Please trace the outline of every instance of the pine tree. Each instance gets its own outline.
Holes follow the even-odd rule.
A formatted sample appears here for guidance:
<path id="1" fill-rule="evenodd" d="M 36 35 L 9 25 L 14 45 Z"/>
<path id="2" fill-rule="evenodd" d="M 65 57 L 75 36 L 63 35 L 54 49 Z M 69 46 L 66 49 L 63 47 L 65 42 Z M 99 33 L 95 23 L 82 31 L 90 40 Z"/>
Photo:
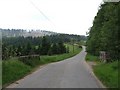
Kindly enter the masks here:
<path id="1" fill-rule="evenodd" d="M 50 44 L 46 37 L 44 36 L 42 39 L 41 52 L 42 55 L 47 55 L 48 53 L 48 51 L 51 45 Z"/>
<path id="2" fill-rule="evenodd" d="M 58 44 L 59 49 L 58 47 L 58 53 L 61 54 L 65 53 L 66 51 L 66 49 L 62 41 L 61 40 Z"/>
<path id="3" fill-rule="evenodd" d="M 58 48 L 59 48 L 57 44 L 55 43 L 53 43 L 52 48 L 52 53 L 54 54 L 58 54 Z"/>

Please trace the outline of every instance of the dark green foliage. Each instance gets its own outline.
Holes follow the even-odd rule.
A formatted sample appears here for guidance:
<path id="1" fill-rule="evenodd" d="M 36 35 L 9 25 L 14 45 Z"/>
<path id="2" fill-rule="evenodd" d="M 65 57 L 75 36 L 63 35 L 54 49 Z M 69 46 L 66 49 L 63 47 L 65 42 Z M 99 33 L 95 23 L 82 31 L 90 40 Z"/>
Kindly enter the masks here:
<path id="1" fill-rule="evenodd" d="M 61 40 L 58 44 L 59 50 L 58 48 L 59 53 L 58 51 L 59 54 L 66 53 L 66 48 L 62 41 Z"/>
<path id="2" fill-rule="evenodd" d="M 35 66 L 40 64 L 40 56 L 38 55 L 31 55 L 27 56 L 23 56 L 19 57 L 19 60 L 23 62 L 23 63 L 33 67 L 35 67 Z"/>
<path id="3" fill-rule="evenodd" d="M 17 56 L 20 56 L 22 51 L 22 48 L 19 44 L 17 51 L 17 53 L 18 51 Z"/>
<path id="4" fill-rule="evenodd" d="M 42 40 L 42 44 L 41 47 L 42 45 L 41 52 L 42 55 L 47 55 L 49 49 L 51 45 L 50 42 L 46 39 L 48 38 L 44 36 Z"/>
<path id="5" fill-rule="evenodd" d="M 3 47 L 2 54 L 2 59 L 4 60 L 11 57 L 18 56 L 32 55 L 36 54 L 36 55 L 40 54 L 38 55 L 45 55 L 50 54 L 48 55 L 56 54 L 60 54 L 65 53 L 66 48 L 64 46 L 62 41 L 61 43 L 62 39 L 57 40 L 60 42 L 55 44 L 51 42 L 50 44 L 50 38 L 49 40 L 48 36 L 44 36 L 43 38 L 41 37 L 39 37 L 40 39 L 37 38 L 27 37 L 26 38 L 22 37 L 3 38 L 3 42 L 2 47 Z M 41 42 L 40 44 L 36 42 Z"/>
<path id="6" fill-rule="evenodd" d="M 69 51 L 69 47 L 67 45 L 66 52 L 67 53 L 71 52 Z"/>
<path id="7" fill-rule="evenodd" d="M 61 40 L 65 43 L 71 42 L 71 39 L 73 39 L 77 42 L 81 41 L 82 40 L 86 40 L 86 36 L 79 35 L 67 34 L 58 34 L 56 35 L 46 36 L 49 40 L 51 43 L 59 43 Z"/>
<path id="8" fill-rule="evenodd" d="M 2 48 L 3 46 L 2 53 L 2 59 L 4 60 L 8 58 L 18 56 L 33 55 L 45 55 L 62 54 L 70 51 L 68 50 L 70 49 L 66 49 L 65 45 L 64 47 L 64 43 L 72 42 L 71 41 L 71 39 L 73 39 L 77 42 L 81 40 L 83 40 L 87 37 L 78 35 L 61 34 L 56 34 L 56 35 L 45 36 L 41 37 L 25 37 L 21 36 L 17 37 L 2 37 L 3 41 L 2 39 Z M 15 33 L 18 31 L 13 30 L 11 31 L 9 30 L 7 31 L 12 33 L 11 34 L 15 31 Z M 13 36 L 12 34 L 11 36 Z"/>
<path id="9" fill-rule="evenodd" d="M 26 53 L 27 55 L 31 55 L 32 53 L 32 46 L 30 42 L 28 42 L 26 48 Z"/>
<path id="10" fill-rule="evenodd" d="M 81 44 L 80 46 L 79 44 L 79 48 L 82 48 Z"/>
<path id="11" fill-rule="evenodd" d="M 87 51 L 92 54 L 95 55 L 99 55 L 99 51 L 105 51 L 109 53 L 110 54 L 110 58 L 113 59 L 120 59 L 120 56 L 118 52 L 119 52 L 120 48 L 120 42 L 118 38 L 118 34 L 119 28 L 117 27 L 120 26 L 118 23 L 118 19 L 120 15 L 118 15 L 118 6 L 120 9 L 120 3 L 105 3 L 103 4 L 102 4 L 97 14 L 94 19 L 93 26 L 91 28 L 89 32 L 89 34 L 87 42 Z"/>
<path id="12" fill-rule="evenodd" d="M 40 62 L 44 64 L 52 62 L 56 62 L 59 61 L 64 60 L 75 55 L 79 53 L 82 49 L 77 46 L 75 46 L 75 50 L 73 54 L 73 50 L 72 45 L 68 44 L 65 45 L 68 47 L 69 47 L 69 53 L 60 54 L 52 55 L 51 56 L 45 55 L 41 56 L 41 58 Z"/>
<path id="13" fill-rule="evenodd" d="M 51 48 L 52 54 L 58 54 L 59 53 L 58 49 L 59 50 L 58 44 L 54 43 L 53 44 Z"/>
<path id="14" fill-rule="evenodd" d="M 48 55 L 50 56 L 53 55 L 52 49 L 51 47 L 48 51 Z"/>
<path id="15" fill-rule="evenodd" d="M 48 55 L 60 54 L 67 53 L 69 52 L 69 48 L 68 47 L 66 52 L 66 48 L 64 44 L 62 43 L 64 42 L 61 42 L 57 43 L 53 43 L 53 46 L 52 44 L 48 52 Z"/>

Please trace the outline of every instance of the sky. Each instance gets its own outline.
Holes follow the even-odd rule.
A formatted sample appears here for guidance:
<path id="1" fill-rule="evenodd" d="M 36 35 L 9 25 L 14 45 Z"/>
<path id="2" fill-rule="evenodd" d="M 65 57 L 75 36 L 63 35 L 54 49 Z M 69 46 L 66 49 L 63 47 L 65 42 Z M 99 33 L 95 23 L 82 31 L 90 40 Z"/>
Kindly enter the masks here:
<path id="1" fill-rule="evenodd" d="M 36 30 L 38 29 L 43 30 L 52 31 L 60 33 L 76 34 L 81 35 L 86 35 L 86 33 L 88 30 L 92 25 L 94 18 L 96 15 L 98 11 L 99 7 L 102 2 L 102 0 L 0 0 L 0 28 L 7 29 L 26 29 L 28 30 L 32 29 Z"/>

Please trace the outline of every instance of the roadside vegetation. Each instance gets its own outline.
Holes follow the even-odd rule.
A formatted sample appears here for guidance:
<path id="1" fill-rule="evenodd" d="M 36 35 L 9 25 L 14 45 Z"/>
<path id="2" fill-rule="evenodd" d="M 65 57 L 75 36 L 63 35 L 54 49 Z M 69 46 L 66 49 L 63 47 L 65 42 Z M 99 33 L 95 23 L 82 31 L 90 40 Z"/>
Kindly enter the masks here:
<path id="1" fill-rule="evenodd" d="M 120 34 L 119 32 L 120 22 L 118 12 L 119 14 L 120 7 L 120 3 L 116 2 L 104 2 L 100 7 L 97 14 L 94 19 L 93 24 L 93 26 L 89 28 L 88 36 L 86 44 L 86 50 L 88 54 L 87 53 L 86 60 L 89 62 L 94 62 L 98 63 L 94 66 L 93 67 L 94 72 L 96 75 L 102 82 L 106 87 L 111 88 L 118 88 L 118 62 L 120 59 L 120 52 L 119 54 L 120 48 L 120 40 L 118 35 Z M 101 60 L 106 61 L 104 62 L 100 61 L 98 57 L 100 57 Z"/>
<path id="2" fill-rule="evenodd" d="M 105 63 L 101 62 L 98 57 L 99 56 L 90 55 L 92 54 L 87 54 L 86 57 L 86 61 L 89 62 L 94 62 L 97 64 L 92 66 L 92 67 L 95 74 L 104 85 L 108 88 L 118 88 L 118 79 L 119 81 L 118 76 L 118 61 L 117 60 L 113 62 Z"/>
<path id="3" fill-rule="evenodd" d="M 18 58 L 12 58 L 6 61 L 4 61 L 2 67 L 3 65 L 2 69 L 3 73 L 2 71 L 2 84 L 4 85 L 9 84 L 15 81 L 16 80 L 17 80 L 23 77 L 24 76 L 25 76 L 29 71 L 30 73 L 31 67 L 25 64 L 18 60 Z"/>
<path id="4" fill-rule="evenodd" d="M 99 9 L 97 14 L 94 19 L 93 24 L 93 25 L 90 29 L 88 38 L 86 44 L 87 48 L 86 46 L 87 52 L 88 52 L 93 55 L 99 56 L 100 51 L 104 51 L 108 53 L 110 59 L 112 60 L 116 60 L 120 59 L 120 53 L 119 55 L 120 45 L 120 40 L 118 35 L 120 34 L 119 31 L 120 21 L 118 20 L 119 16 L 118 14 L 119 12 L 120 7 L 120 3 L 116 2 L 107 2 L 103 4 L 102 4 Z"/>
<path id="5" fill-rule="evenodd" d="M 88 53 L 87 53 L 86 57 L 86 61 L 95 61 L 95 62 L 99 61 L 99 60 L 98 56 L 92 55 Z"/>
<path id="6" fill-rule="evenodd" d="M 79 46 L 74 46 L 74 53 L 73 50 L 73 45 L 67 44 L 65 45 L 69 47 L 69 53 L 67 53 L 59 55 L 58 54 L 56 55 L 48 56 L 50 55 L 41 56 L 41 62 L 44 64 L 52 62 L 55 62 L 63 60 L 73 56 L 79 53 L 82 49 L 82 48 L 77 47 Z"/>
<path id="7" fill-rule="evenodd" d="M 73 45 L 69 44 L 65 44 L 67 48 L 68 46 L 69 48 L 69 52 L 67 53 L 62 54 L 50 55 L 42 55 L 38 57 L 39 56 L 30 56 L 26 58 L 27 57 L 13 57 L 7 60 L 4 60 L 3 63 L 3 78 L 2 76 L 3 83 L 2 81 L 3 87 L 5 87 L 11 83 L 15 82 L 15 81 L 20 79 L 27 75 L 28 74 L 29 74 L 35 70 L 35 68 L 39 67 L 41 65 L 48 64 L 48 63 L 60 61 L 66 59 L 75 55 L 79 53 L 82 49 L 82 48 L 77 47 L 79 46 L 74 45 L 74 53 L 73 50 Z"/>
<path id="8" fill-rule="evenodd" d="M 23 77 L 33 71 L 38 67 L 41 65 L 48 64 L 48 63 L 60 61 L 73 56 L 77 54 L 81 51 L 82 48 L 80 48 L 78 43 L 76 42 L 80 42 L 80 41 L 85 39 L 86 37 L 78 35 L 60 34 L 54 34 L 56 35 L 51 35 L 40 37 L 33 37 L 31 36 L 27 37 L 21 36 L 15 37 L 11 37 L 3 36 L 2 39 L 2 76 L 2 84 L 4 87 L 9 84 L 16 81 L 17 80 Z M 7 30 L 10 32 L 15 33 L 18 31 L 16 30 Z"/>
<path id="9" fill-rule="evenodd" d="M 95 73 L 98 77 L 103 83 L 106 87 L 111 88 L 118 88 L 118 61 L 114 61 L 116 62 L 108 63 L 102 63 L 94 67 L 94 71 Z"/>

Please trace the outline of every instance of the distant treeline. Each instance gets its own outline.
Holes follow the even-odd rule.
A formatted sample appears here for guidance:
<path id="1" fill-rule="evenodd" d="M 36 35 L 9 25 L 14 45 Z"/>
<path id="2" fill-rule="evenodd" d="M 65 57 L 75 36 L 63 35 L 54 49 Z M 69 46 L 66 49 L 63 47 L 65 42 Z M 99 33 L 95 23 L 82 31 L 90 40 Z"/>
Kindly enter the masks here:
<path id="1" fill-rule="evenodd" d="M 82 40 L 84 40 L 87 38 L 82 36 L 76 35 L 60 34 L 56 34 L 58 35 L 54 35 L 39 37 L 22 37 L 24 36 L 18 37 L 3 37 L 2 40 L 2 59 L 4 60 L 10 57 L 20 56 L 31 55 L 50 55 L 57 54 L 68 53 L 69 51 L 69 47 L 67 47 L 63 44 L 66 43 L 70 42 L 74 40 L 74 42 L 78 42 Z"/>
<path id="2" fill-rule="evenodd" d="M 120 40 L 118 35 L 120 35 L 120 2 L 110 2 L 108 3 L 108 2 L 101 5 L 99 10 L 97 14 L 94 19 L 93 25 L 90 30 L 89 33 L 88 39 L 87 42 L 87 51 L 92 54 L 95 55 L 99 55 L 100 50 L 101 51 L 104 51 L 108 53 L 109 53 L 110 58 L 114 60 L 115 59 L 120 59 L 120 53 L 119 55 L 120 49 Z"/>
<path id="3" fill-rule="evenodd" d="M 19 29 L 0 29 L 0 32 L 2 32 L 2 37 L 17 37 L 22 36 L 26 37 L 30 36 L 35 37 L 49 35 L 53 35 L 58 33 L 50 31 L 42 30 L 31 30 L 27 31 L 29 30 Z"/>
<path id="4" fill-rule="evenodd" d="M 68 34 L 57 33 L 52 31 L 40 30 L 31 30 L 27 31 L 29 30 L 19 29 L 1 29 L 0 27 L 0 32 L 2 32 L 2 37 L 21 37 L 19 36 L 28 37 L 36 37 L 47 36 L 56 35 L 60 36 L 58 35 L 63 36 L 67 38 L 68 37 L 72 37 L 76 38 L 81 37 L 82 39 L 86 39 L 87 38 L 83 35 L 80 35 Z"/>

